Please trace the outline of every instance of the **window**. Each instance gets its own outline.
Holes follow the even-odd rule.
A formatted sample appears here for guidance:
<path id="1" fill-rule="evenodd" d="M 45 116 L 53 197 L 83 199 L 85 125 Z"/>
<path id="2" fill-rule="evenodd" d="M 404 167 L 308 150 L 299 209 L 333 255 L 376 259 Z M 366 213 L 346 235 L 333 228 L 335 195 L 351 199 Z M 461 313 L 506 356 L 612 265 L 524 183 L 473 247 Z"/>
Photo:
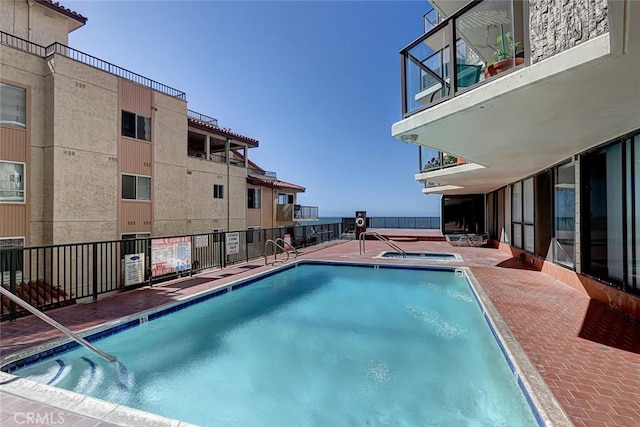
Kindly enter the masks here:
<path id="1" fill-rule="evenodd" d="M 640 284 L 638 279 L 639 261 L 640 217 L 638 207 L 640 180 L 640 131 L 634 135 L 619 139 L 609 145 L 581 157 L 581 169 L 580 173 L 581 197 L 580 214 L 581 224 L 582 272 L 613 283 L 622 284 L 625 291 L 640 294 Z"/>
<path id="2" fill-rule="evenodd" d="M 224 197 L 224 185 L 214 184 L 213 197 L 216 199 L 223 199 Z"/>
<path id="3" fill-rule="evenodd" d="M 554 170 L 554 237 L 553 254 L 555 262 L 570 267 L 574 267 L 575 253 L 575 165 L 576 163 L 572 162 L 558 167 Z"/>
<path id="4" fill-rule="evenodd" d="M 128 137 L 134 138 L 147 141 L 151 141 L 151 119 L 148 117 L 140 116 L 130 112 L 122 111 L 122 135 Z"/>
<path id="5" fill-rule="evenodd" d="M 26 126 L 26 89 L 10 85 L 4 83 L 0 83 L 0 124 L 25 128 Z"/>
<path id="6" fill-rule="evenodd" d="M 150 177 L 131 175 L 122 175 L 122 199 L 141 200 L 151 200 L 150 187 Z"/>
<path id="7" fill-rule="evenodd" d="M 280 193 L 278 197 L 278 204 L 280 205 L 293 204 L 294 202 L 294 195 L 290 194 L 288 194 Z"/>
<path id="8" fill-rule="evenodd" d="M 251 209 L 260 209 L 261 207 L 261 189 L 252 188 L 248 188 L 248 208 Z"/>
<path id="9" fill-rule="evenodd" d="M 24 173 L 25 167 L 25 163 L 19 163 L 0 161 L 0 203 L 25 203 L 25 177 Z"/>
<path id="10" fill-rule="evenodd" d="M 535 250 L 535 246 L 534 205 L 534 179 L 530 178 L 512 185 L 512 213 L 513 245 L 517 247 L 533 253 Z"/>

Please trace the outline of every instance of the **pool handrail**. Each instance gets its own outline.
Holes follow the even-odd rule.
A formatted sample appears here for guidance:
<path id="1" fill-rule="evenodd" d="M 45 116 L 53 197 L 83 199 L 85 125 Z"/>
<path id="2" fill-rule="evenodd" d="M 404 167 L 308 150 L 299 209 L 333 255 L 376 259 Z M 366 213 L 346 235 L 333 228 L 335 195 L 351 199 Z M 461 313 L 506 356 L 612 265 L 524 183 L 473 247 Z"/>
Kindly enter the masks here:
<path id="1" fill-rule="evenodd" d="M 40 311 L 5 288 L 0 286 L 0 294 L 5 296 L 13 302 L 21 306 L 34 315 L 55 328 L 62 332 L 71 339 L 75 341 L 79 344 L 90 350 L 106 360 L 110 362 L 116 362 L 116 358 L 113 356 L 108 354 L 97 348 L 87 341 L 75 333 L 45 314 Z"/>
<path id="2" fill-rule="evenodd" d="M 282 242 L 282 245 L 288 253 L 291 250 L 294 254 L 294 259 L 296 259 L 297 258 L 299 254 L 296 248 L 290 244 L 286 242 L 283 238 L 276 238 L 275 241 L 277 243 Z"/>
<path id="3" fill-rule="evenodd" d="M 365 242 L 367 234 L 368 235 L 372 236 L 381 241 L 385 243 L 390 247 L 402 255 L 403 258 L 406 258 L 407 254 L 404 250 L 387 238 L 374 231 L 363 231 L 359 237 L 359 249 L 361 255 L 366 253 Z"/>
<path id="4" fill-rule="evenodd" d="M 282 246 L 272 239 L 268 239 L 265 243 L 265 256 L 264 254 L 265 260 L 265 265 L 268 265 L 268 254 L 267 247 L 268 249 L 268 244 L 271 243 L 274 245 L 274 260 L 272 264 L 273 266 L 277 261 L 278 263 L 277 256 L 277 250 L 278 248 L 282 250 L 282 251 L 286 253 L 286 259 L 280 262 L 284 263 L 289 260 L 290 255 L 288 251 Z"/>

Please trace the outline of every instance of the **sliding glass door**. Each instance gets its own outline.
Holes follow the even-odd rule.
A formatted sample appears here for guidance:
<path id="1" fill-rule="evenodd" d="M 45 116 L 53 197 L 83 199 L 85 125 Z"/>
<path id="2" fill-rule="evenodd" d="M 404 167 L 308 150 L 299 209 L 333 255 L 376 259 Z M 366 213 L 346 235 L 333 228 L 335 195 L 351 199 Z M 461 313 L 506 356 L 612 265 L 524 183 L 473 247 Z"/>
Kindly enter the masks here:
<path id="1" fill-rule="evenodd" d="M 639 292 L 638 273 L 639 237 L 640 229 L 638 193 L 640 188 L 640 134 L 622 139 L 604 148 L 582 157 L 581 179 L 582 201 L 582 237 L 583 271 L 595 277 L 621 285 L 626 291 Z"/>

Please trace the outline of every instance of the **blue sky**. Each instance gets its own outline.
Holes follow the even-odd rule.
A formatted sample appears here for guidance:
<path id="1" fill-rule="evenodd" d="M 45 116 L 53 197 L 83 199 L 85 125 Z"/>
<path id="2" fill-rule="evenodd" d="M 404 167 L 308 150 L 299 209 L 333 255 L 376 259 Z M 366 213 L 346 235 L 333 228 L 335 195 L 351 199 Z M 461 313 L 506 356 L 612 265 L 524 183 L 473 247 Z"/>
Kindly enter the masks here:
<path id="1" fill-rule="evenodd" d="M 278 178 L 304 186 L 308 189 L 299 196 L 298 203 L 319 207 L 320 216 L 351 216 L 357 210 L 366 210 L 370 216 L 438 216 L 440 196 L 425 196 L 413 178 L 418 168 L 417 148 L 390 137 L 390 126 L 401 117 L 400 88 L 400 49 L 422 34 L 422 16 L 428 7 L 427 0 L 401 1 L 62 1 L 63 5 L 88 17 L 87 25 L 70 34 L 70 46 L 185 92 L 189 109 L 218 119 L 220 126 L 259 140 L 260 147 L 249 151 L 250 158 L 265 169 L 277 172 Z"/>

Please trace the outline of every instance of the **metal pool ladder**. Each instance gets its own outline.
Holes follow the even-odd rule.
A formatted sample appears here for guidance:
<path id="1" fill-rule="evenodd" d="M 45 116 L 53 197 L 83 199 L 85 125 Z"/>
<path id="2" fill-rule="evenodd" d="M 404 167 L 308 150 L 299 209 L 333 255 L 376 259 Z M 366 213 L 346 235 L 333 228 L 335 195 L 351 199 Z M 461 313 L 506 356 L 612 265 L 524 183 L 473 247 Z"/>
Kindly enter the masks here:
<path id="1" fill-rule="evenodd" d="M 87 341 L 78 335 L 56 321 L 43 313 L 31 305 L 3 287 L 0 286 L 0 294 L 8 298 L 15 303 L 21 306 L 34 315 L 45 322 L 62 332 L 68 337 L 75 341 L 79 344 L 90 350 L 106 360 L 110 362 L 116 362 L 116 358 L 108 354 L 97 348 Z"/>
<path id="2" fill-rule="evenodd" d="M 279 243 L 281 242 L 283 247 L 284 247 L 287 252 L 291 252 L 290 251 L 294 253 L 294 259 L 298 257 L 299 253 L 295 247 L 289 244 L 282 238 L 276 238 L 274 242 Z"/>
<path id="3" fill-rule="evenodd" d="M 401 254 L 403 258 L 406 258 L 406 252 L 397 245 L 387 238 L 383 236 L 376 232 L 365 232 L 360 233 L 359 240 L 359 249 L 361 255 L 366 253 L 365 244 L 366 239 L 366 235 L 370 235 L 383 242 L 396 251 Z"/>
<path id="4" fill-rule="evenodd" d="M 272 243 L 274 247 L 274 259 L 271 265 L 273 265 L 277 262 L 281 262 L 284 263 L 289 260 L 290 255 L 288 250 L 284 247 L 279 244 L 274 240 L 270 239 L 265 242 L 265 249 L 264 254 L 265 252 L 264 258 L 265 256 L 265 265 L 268 265 L 268 247 L 269 243 Z M 277 250 L 278 248 L 282 250 L 282 251 L 286 253 L 286 259 L 282 260 L 278 260 L 277 257 Z"/>

